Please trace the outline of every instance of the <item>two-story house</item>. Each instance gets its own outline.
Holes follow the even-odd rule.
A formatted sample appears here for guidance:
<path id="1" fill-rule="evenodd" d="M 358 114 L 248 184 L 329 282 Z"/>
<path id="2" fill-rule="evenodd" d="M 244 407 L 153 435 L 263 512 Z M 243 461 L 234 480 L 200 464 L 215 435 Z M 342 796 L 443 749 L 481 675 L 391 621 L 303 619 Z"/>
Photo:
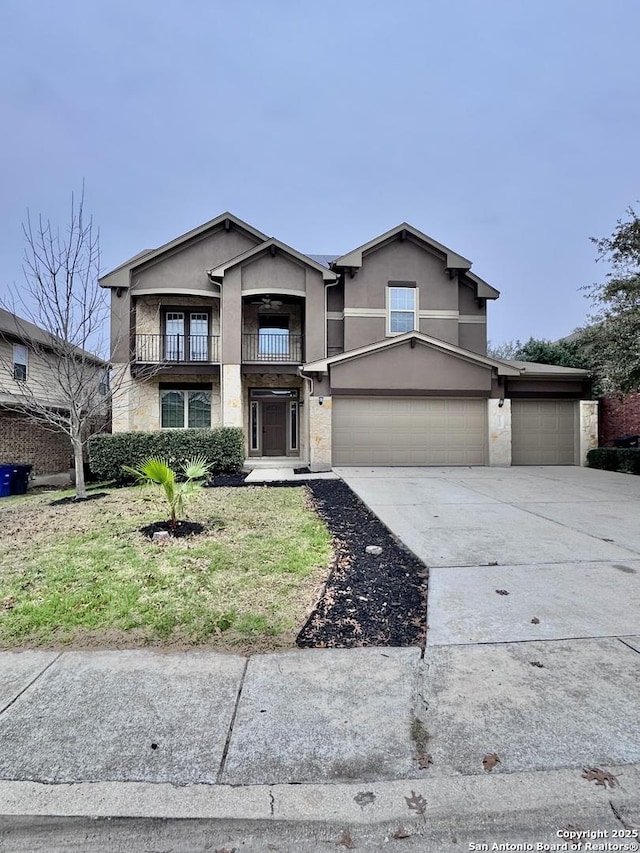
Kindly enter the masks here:
<path id="1" fill-rule="evenodd" d="M 60 344 L 49 332 L 10 312 L 0 308 L 0 463 L 20 462 L 32 465 L 34 476 L 67 473 L 72 465 L 73 453 L 70 439 L 65 433 L 29 416 L 30 405 L 32 401 L 46 409 L 68 411 L 68 395 L 61 393 L 60 382 L 67 374 L 60 362 Z M 96 389 L 105 379 L 106 363 L 96 355 L 77 349 L 79 362 L 85 366 L 86 374 L 95 381 Z M 105 410 L 101 420 L 108 418 Z"/>
<path id="2" fill-rule="evenodd" d="M 500 293 L 472 272 L 470 261 L 405 223 L 340 257 L 306 255 L 270 237 L 227 212 L 155 250 L 144 251 L 102 277 L 100 284 L 112 291 L 112 361 L 129 367 L 126 393 L 121 393 L 113 411 L 113 431 L 172 429 L 226 425 L 244 428 L 248 466 L 263 458 L 306 464 L 314 470 L 353 465 L 455 465 L 582 464 L 586 452 L 597 440 L 597 414 L 587 371 L 493 359 L 487 356 L 486 308 Z"/>

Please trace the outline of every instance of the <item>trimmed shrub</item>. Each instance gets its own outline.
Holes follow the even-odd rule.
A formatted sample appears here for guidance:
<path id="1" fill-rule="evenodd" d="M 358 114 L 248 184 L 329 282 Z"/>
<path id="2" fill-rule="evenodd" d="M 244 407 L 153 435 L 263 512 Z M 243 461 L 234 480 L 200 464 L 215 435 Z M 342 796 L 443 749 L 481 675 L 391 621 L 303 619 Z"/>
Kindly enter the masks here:
<path id="1" fill-rule="evenodd" d="M 640 448 L 598 448 L 589 451 L 587 455 L 587 462 L 589 467 L 632 474 L 640 474 Z"/>
<path id="2" fill-rule="evenodd" d="M 130 482 L 133 478 L 123 470 L 122 466 L 138 467 L 150 456 L 164 458 L 172 468 L 179 467 L 194 457 L 204 457 L 213 474 L 234 473 L 240 470 L 244 462 L 244 440 L 242 428 L 236 427 L 220 427 L 212 429 L 192 429 L 146 432 L 134 432 L 96 435 L 89 439 L 89 460 L 91 471 L 98 479 Z"/>

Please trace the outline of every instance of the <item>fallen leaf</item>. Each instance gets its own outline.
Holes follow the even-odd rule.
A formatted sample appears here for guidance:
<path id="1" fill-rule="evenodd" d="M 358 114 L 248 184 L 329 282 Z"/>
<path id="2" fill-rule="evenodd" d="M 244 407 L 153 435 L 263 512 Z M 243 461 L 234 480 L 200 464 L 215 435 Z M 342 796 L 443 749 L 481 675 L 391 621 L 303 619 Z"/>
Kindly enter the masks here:
<path id="1" fill-rule="evenodd" d="M 613 774 L 596 767 L 591 767 L 589 768 L 584 768 L 583 771 L 582 777 L 588 781 L 595 781 L 596 785 L 606 788 L 607 784 L 611 789 L 617 785 L 617 779 Z"/>
<path id="2" fill-rule="evenodd" d="M 417 794 L 412 789 L 411 793 L 411 797 L 405 797 L 406 802 L 409 810 L 414 810 L 417 814 L 424 815 L 426 810 L 427 802 L 421 794 Z"/>
<path id="3" fill-rule="evenodd" d="M 530 665 L 531 665 L 538 668 L 544 668 L 544 664 L 543 664 L 539 661 L 530 661 Z"/>
<path id="4" fill-rule="evenodd" d="M 362 808 L 373 803 L 376 798 L 372 791 L 361 791 L 354 797 L 354 801 Z"/>
<path id="5" fill-rule="evenodd" d="M 498 589 L 497 588 L 496 593 L 500 595 L 505 596 L 509 595 L 509 593 L 507 590 L 503 589 Z"/>
<path id="6" fill-rule="evenodd" d="M 490 753 L 485 755 L 482 761 L 483 766 L 486 771 L 491 772 L 494 766 L 498 763 L 500 763 L 500 759 L 496 753 Z"/>
<path id="7" fill-rule="evenodd" d="M 534 617 L 531 619 L 531 623 L 534 624 L 540 624 L 540 620 L 536 617 Z"/>
<path id="8" fill-rule="evenodd" d="M 397 840 L 407 838 L 412 834 L 403 827 L 400 827 L 393 833 L 392 838 Z"/>
<path id="9" fill-rule="evenodd" d="M 418 762 L 419 769 L 427 769 L 433 762 L 431 754 L 427 753 L 417 753 L 416 757 Z"/>
<path id="10" fill-rule="evenodd" d="M 351 836 L 348 831 L 344 831 L 338 844 L 348 849 L 355 849 L 355 845 Z"/>

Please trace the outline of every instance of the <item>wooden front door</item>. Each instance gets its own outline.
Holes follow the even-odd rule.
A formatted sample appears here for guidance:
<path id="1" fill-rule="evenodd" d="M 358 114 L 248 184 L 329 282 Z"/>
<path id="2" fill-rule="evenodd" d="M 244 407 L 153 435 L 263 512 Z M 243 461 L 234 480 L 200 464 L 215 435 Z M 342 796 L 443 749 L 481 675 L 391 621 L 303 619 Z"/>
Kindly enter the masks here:
<path id="1" fill-rule="evenodd" d="M 267 456 L 286 456 L 286 424 L 287 402 L 268 402 L 264 401 L 262 405 L 262 455 Z"/>

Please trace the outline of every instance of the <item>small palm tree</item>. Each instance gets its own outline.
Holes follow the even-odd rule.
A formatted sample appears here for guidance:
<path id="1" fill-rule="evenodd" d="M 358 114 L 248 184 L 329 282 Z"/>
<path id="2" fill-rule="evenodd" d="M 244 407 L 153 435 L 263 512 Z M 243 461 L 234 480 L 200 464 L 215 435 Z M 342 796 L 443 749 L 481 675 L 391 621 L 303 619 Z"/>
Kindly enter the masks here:
<path id="1" fill-rule="evenodd" d="M 178 518 L 183 515 L 186 503 L 202 488 L 204 479 L 209 475 L 211 466 L 204 457 L 194 458 L 181 465 L 181 472 L 186 479 L 180 481 L 176 479 L 177 474 L 170 466 L 165 458 L 149 457 L 137 468 L 123 466 L 124 470 L 133 475 L 143 485 L 159 485 L 163 488 L 170 510 L 170 527 L 175 530 Z"/>

